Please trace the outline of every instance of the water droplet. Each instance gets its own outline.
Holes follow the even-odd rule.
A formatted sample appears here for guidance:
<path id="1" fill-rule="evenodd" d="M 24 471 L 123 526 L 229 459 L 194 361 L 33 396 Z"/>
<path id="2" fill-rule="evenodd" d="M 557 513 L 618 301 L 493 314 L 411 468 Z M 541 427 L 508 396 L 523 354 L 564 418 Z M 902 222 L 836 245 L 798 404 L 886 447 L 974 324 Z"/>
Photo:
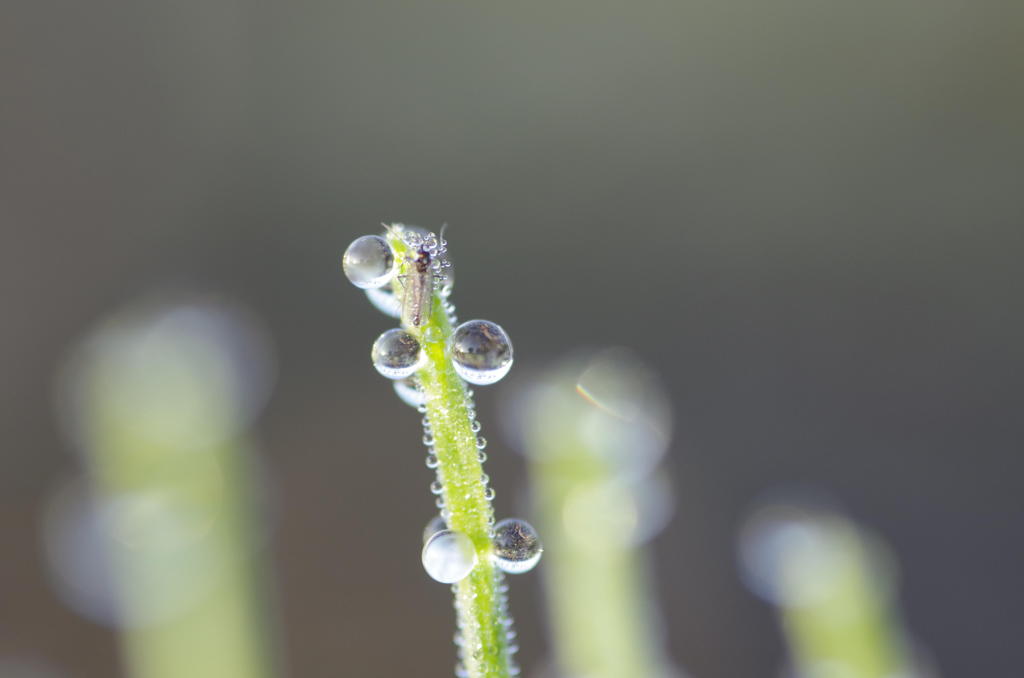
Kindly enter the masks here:
<path id="1" fill-rule="evenodd" d="M 409 377 L 404 379 L 396 380 L 392 383 L 396 394 L 401 400 L 412 407 L 418 407 L 425 404 L 426 395 L 424 391 L 420 388 L 418 380 L 414 377 Z M 428 424 L 423 425 L 428 426 Z"/>
<path id="2" fill-rule="evenodd" d="M 471 431 L 474 433 L 479 433 L 482 427 L 479 421 L 474 419 L 471 423 Z"/>
<path id="3" fill-rule="evenodd" d="M 422 560 L 424 568 L 431 578 L 442 583 L 455 583 L 465 578 L 472 570 L 476 564 L 477 556 L 472 541 L 462 532 L 447 529 L 437 532 L 428 539 L 422 551 Z"/>
<path id="4" fill-rule="evenodd" d="M 382 286 L 391 280 L 395 271 L 395 260 L 393 251 L 385 238 L 377 235 L 368 235 L 358 238 L 349 245 L 343 257 L 343 269 L 350 282 L 360 288 L 376 288 Z"/>
<path id="5" fill-rule="evenodd" d="M 374 366 L 380 374 L 391 379 L 402 379 L 412 376 L 423 364 L 425 357 L 416 338 L 408 332 L 395 328 L 387 331 L 380 335 L 374 343 L 371 354 Z"/>
<path id="6" fill-rule="evenodd" d="M 399 318 L 401 314 L 401 300 L 387 287 L 369 288 L 365 290 L 366 296 L 373 306 L 386 315 L 395 318 Z"/>
<path id="7" fill-rule="evenodd" d="M 499 380 L 507 374 L 513 362 L 513 352 L 511 343 L 505 331 L 497 324 L 483 320 L 472 320 L 459 325 L 454 331 L 449 341 L 449 350 L 456 372 L 467 382 L 479 385 L 491 384 Z"/>
<path id="8" fill-rule="evenodd" d="M 440 293 L 443 298 L 447 299 L 451 294 L 453 290 L 454 280 L 454 269 L 449 266 L 444 270 L 444 280 L 441 286 Z M 445 311 L 449 310 L 448 306 L 446 306 Z"/>
<path id="9" fill-rule="evenodd" d="M 437 495 L 442 494 L 443 490 L 443 486 L 440 480 L 434 480 L 431 484 L 430 489 L 431 493 Z"/>
<path id="10" fill-rule="evenodd" d="M 487 445 L 487 439 L 481 436 L 477 437 L 476 445 L 479 450 L 485 449 Z"/>
<path id="11" fill-rule="evenodd" d="M 495 564 L 503 571 L 512 574 L 522 573 L 531 570 L 540 560 L 543 550 L 538 534 L 530 524 L 520 519 L 508 518 L 497 523 L 495 527 L 494 548 Z"/>
<path id="12" fill-rule="evenodd" d="M 484 493 L 484 498 L 488 501 L 492 501 L 496 495 L 496 490 L 492 487 L 487 487 Z"/>
<path id="13" fill-rule="evenodd" d="M 448 528 L 443 518 L 439 515 L 434 515 L 427 523 L 423 531 L 423 542 L 424 544 L 435 534 Z"/>
<path id="14" fill-rule="evenodd" d="M 482 463 L 486 461 L 488 457 L 486 452 L 482 451 L 479 451 L 477 457 L 478 457 L 478 461 Z"/>
<path id="15" fill-rule="evenodd" d="M 436 455 L 432 453 L 427 455 L 425 463 L 429 469 L 434 469 L 438 467 L 439 463 L 438 459 Z"/>

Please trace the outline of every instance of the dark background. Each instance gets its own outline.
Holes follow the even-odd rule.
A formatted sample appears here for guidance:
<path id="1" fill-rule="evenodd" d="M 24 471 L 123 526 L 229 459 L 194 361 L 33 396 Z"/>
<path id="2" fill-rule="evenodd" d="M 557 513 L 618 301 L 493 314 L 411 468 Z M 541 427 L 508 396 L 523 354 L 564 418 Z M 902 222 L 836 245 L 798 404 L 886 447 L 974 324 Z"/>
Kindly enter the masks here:
<path id="1" fill-rule="evenodd" d="M 97 319 L 149 290 L 184 283 L 235 297 L 263 317 L 277 344 L 279 382 L 257 430 L 280 506 L 272 558 L 286 665 L 291 676 L 446 676 L 453 662 L 449 590 L 426 579 L 418 559 L 419 533 L 432 508 L 417 422 L 368 364 L 369 344 L 389 325 L 341 275 L 338 259 L 348 242 L 390 220 L 449 227 L 460 315 L 500 321 L 516 343 L 517 371 L 535 368 L 579 345 L 630 345 L 661 372 L 674 400 L 677 432 L 669 460 L 678 495 L 677 518 L 653 545 L 673 657 L 697 678 L 772 677 L 784 654 L 771 610 L 741 588 L 734 560 L 735 533 L 753 499 L 780 484 L 820 487 L 888 541 L 902 567 L 900 594 L 909 626 L 947 676 L 1019 677 L 1024 661 L 1022 387 L 1024 210 L 1024 6 L 1018 3 L 908 2 L 347 2 L 224 0 L 46 2 L 15 0 L 0 8 L 0 292 L 3 298 L 0 491 L 0 658 L 26 657 L 74 678 L 118 676 L 114 636 L 64 608 L 46 581 L 38 525 L 45 496 L 77 463 L 55 429 L 53 374 L 64 353 Z M 499 386 L 477 389 L 500 515 L 513 512 L 524 476 L 522 460 L 499 438 Z M 546 652 L 537 575 L 512 582 L 526 668 L 539 666 Z"/>

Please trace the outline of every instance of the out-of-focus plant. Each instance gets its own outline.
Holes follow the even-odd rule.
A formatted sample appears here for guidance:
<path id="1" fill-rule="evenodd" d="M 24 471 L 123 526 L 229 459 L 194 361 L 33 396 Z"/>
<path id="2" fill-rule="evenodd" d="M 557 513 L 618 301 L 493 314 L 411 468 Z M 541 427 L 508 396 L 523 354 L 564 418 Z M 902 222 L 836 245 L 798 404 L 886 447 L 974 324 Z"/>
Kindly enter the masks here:
<path id="1" fill-rule="evenodd" d="M 269 390 L 269 348 L 241 310 L 218 302 L 187 302 L 147 305 L 123 312 L 102 324 L 74 351 L 60 384 L 61 409 L 73 439 L 84 453 L 87 487 L 63 496 L 48 519 L 47 540 L 58 585 L 71 591 L 72 603 L 88 609 L 95 602 L 83 588 L 102 584 L 81 579 L 82 556 L 80 527 L 99 542 L 100 558 L 110 566 L 106 584 L 111 585 L 113 622 L 121 631 L 123 655 L 128 673 L 139 678 L 269 678 L 273 673 L 263 594 L 254 550 L 258 528 L 254 520 L 253 472 L 246 429 Z M 70 530 L 62 519 L 77 517 L 81 520 Z"/>
<path id="2" fill-rule="evenodd" d="M 371 353 L 373 365 L 384 377 L 391 378 L 398 397 L 422 413 L 428 467 L 437 472 L 431 488 L 441 513 L 428 521 L 421 558 L 428 575 L 439 582 L 453 584 L 457 620 L 458 674 L 478 678 L 505 678 L 520 672 L 513 661 L 515 635 L 509 615 L 503 572 L 515 573 L 530 570 L 540 558 L 541 546 L 536 533 L 524 520 L 508 519 L 495 523 L 492 503 L 494 492 L 483 469 L 485 440 L 479 434 L 480 428 L 468 383 L 482 385 L 498 382 L 509 371 L 513 358 L 511 341 L 501 327 L 489 321 L 473 320 L 458 324 L 449 298 L 452 290 L 452 271 L 444 238 L 414 227 L 395 225 L 387 227 L 385 235 L 367 235 L 354 240 L 345 253 L 342 266 L 350 282 L 365 290 L 369 299 L 381 311 L 400 320 L 401 327 L 386 331 L 375 341 Z"/>
<path id="3" fill-rule="evenodd" d="M 880 542 L 839 513 L 788 503 L 772 503 L 755 510 L 740 534 L 741 569 L 750 588 L 777 608 L 790 653 L 793 675 L 797 678 L 906 678 L 926 676 L 925 668 L 915 662 L 892 599 L 896 566 Z"/>
<path id="4" fill-rule="evenodd" d="M 598 678 L 657 678 L 675 674 L 664 653 L 662 625 L 653 601 L 645 543 L 663 528 L 672 514 L 673 502 L 669 481 L 656 469 L 667 448 L 671 425 L 670 409 L 659 381 L 632 354 L 622 349 L 612 349 L 561 363 L 526 390 L 512 409 L 523 438 L 519 442 L 529 459 L 533 504 L 548 545 L 545 579 L 552 624 L 556 669 L 560 676 Z"/>

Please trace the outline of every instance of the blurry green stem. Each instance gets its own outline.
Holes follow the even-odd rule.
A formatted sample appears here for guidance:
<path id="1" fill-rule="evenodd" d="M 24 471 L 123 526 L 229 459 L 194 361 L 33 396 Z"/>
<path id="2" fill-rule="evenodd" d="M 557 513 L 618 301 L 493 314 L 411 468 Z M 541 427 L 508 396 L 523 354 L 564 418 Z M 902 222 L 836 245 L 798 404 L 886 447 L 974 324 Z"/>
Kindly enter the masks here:
<path id="1" fill-rule="evenodd" d="M 197 580 L 211 579 L 196 586 L 210 586 L 187 610 L 168 619 L 149 624 L 129 625 L 123 633 L 125 658 L 132 675 L 141 678 L 265 678 L 271 676 L 264 611 L 259 595 L 254 560 L 253 528 L 247 511 L 252 502 L 248 494 L 249 471 L 234 441 L 209 452 L 218 460 L 222 473 L 221 495 L 211 507 L 206 519 L 210 521 L 209 532 L 197 538 L 202 541 L 187 547 L 190 562 L 179 563 L 181 568 L 204 568 L 193 573 Z M 145 604 L 145 592 L 140 589 L 141 582 L 156 586 L 152 554 L 138 554 L 129 551 L 121 553 L 115 565 L 120 573 L 122 603 L 129 619 L 138 616 L 132 609 Z M 107 496 L 115 496 L 119 490 L 105 479 L 101 484 Z"/>
<path id="2" fill-rule="evenodd" d="M 97 511 L 110 553 L 118 597 L 123 652 L 129 673 L 137 678 L 268 678 L 272 673 L 264 610 L 259 593 L 249 460 L 225 348 L 197 329 L 208 311 L 186 306 L 184 311 L 131 316 L 111 323 L 83 346 L 69 391 L 77 407 L 76 418 L 89 461 Z"/>
<path id="3" fill-rule="evenodd" d="M 891 582 L 878 567 L 878 553 L 853 525 L 838 517 L 820 517 L 809 523 L 818 535 L 816 548 L 793 548 L 782 553 L 779 585 L 784 603 L 780 610 L 783 626 L 798 674 L 809 676 L 817 675 L 831 665 L 845 670 L 844 674 L 861 678 L 887 678 L 912 674 L 902 631 L 891 610 L 888 598 Z"/>
<path id="4" fill-rule="evenodd" d="M 545 579 L 552 617 L 556 657 L 562 675 L 598 678 L 656 678 L 667 673 L 661 634 L 649 589 L 647 557 L 639 543 L 646 518 L 639 509 L 641 496 L 649 487 L 651 468 L 640 463 L 645 446 L 655 458 L 664 448 L 652 443 L 650 411 L 644 407 L 655 395 L 653 376 L 618 353 L 609 352 L 592 359 L 593 386 L 610 397 L 600 403 L 578 386 L 582 366 L 573 360 L 545 378 L 531 393 L 526 405 L 525 430 L 535 508 L 546 543 Z M 639 419 L 618 417 L 616 409 L 640 412 Z"/>
<path id="5" fill-rule="evenodd" d="M 567 534 L 562 519 L 567 500 L 583 478 L 594 478 L 594 468 L 588 469 L 580 449 L 572 453 L 579 466 L 567 464 L 556 469 L 537 463 L 530 467 L 538 514 L 542 516 L 541 529 L 548 543 L 545 573 L 555 633 L 555 646 L 560 664 L 568 674 L 606 678 L 654 677 L 660 675 L 660 637 L 650 617 L 646 554 L 614 540 L 583 542 L 576 536 Z M 596 512 L 592 517 L 596 525 L 608 517 Z M 615 506 L 608 505 L 606 510 L 614 512 Z"/>

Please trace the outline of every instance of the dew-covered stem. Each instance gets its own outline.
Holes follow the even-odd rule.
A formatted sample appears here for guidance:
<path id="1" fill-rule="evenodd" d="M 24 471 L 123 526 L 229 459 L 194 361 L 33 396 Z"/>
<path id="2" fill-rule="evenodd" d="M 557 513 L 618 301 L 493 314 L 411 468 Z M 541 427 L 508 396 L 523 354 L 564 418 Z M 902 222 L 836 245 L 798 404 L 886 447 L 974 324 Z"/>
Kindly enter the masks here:
<path id="1" fill-rule="evenodd" d="M 462 641 L 464 667 L 469 676 L 502 678 L 509 675 L 506 613 L 503 609 L 502 576 L 491 562 L 493 512 L 486 485 L 482 482 L 483 466 L 479 458 L 478 439 L 472 425 L 474 417 L 470 409 L 470 396 L 464 383 L 458 376 L 445 352 L 445 343 L 453 328 L 441 303 L 436 303 L 427 323 L 414 332 L 422 342 L 427 361 L 417 374 L 425 396 L 426 416 L 430 423 L 438 475 L 442 482 L 445 520 L 449 528 L 463 532 L 471 539 L 477 551 L 478 563 L 468 577 L 454 585 L 455 604 Z"/>
<path id="2" fill-rule="evenodd" d="M 526 571 L 540 556 L 539 540 L 531 552 L 513 553 L 513 569 L 506 568 L 507 559 L 494 559 L 493 491 L 483 470 L 485 440 L 480 435 L 468 382 L 479 384 L 493 383 L 505 375 L 512 362 L 512 347 L 500 326 L 486 321 L 471 321 L 455 327 L 454 309 L 447 298 L 451 288 L 451 274 L 444 241 L 437 236 L 403 226 L 388 227 L 386 236 L 364 236 L 352 244 L 345 256 L 346 274 L 355 285 L 366 288 L 371 302 L 385 313 L 399 319 L 402 327 L 383 333 L 372 348 L 375 367 L 384 376 L 395 380 L 396 394 L 424 414 L 424 443 L 428 448 L 427 466 L 436 470 L 437 477 L 431 488 L 436 495 L 443 525 L 435 519 L 425 535 L 423 562 L 428 574 L 439 582 L 452 583 L 457 621 L 458 675 L 474 678 L 505 678 L 519 674 L 510 657 L 514 649 L 501 566 L 510 571 Z"/>

